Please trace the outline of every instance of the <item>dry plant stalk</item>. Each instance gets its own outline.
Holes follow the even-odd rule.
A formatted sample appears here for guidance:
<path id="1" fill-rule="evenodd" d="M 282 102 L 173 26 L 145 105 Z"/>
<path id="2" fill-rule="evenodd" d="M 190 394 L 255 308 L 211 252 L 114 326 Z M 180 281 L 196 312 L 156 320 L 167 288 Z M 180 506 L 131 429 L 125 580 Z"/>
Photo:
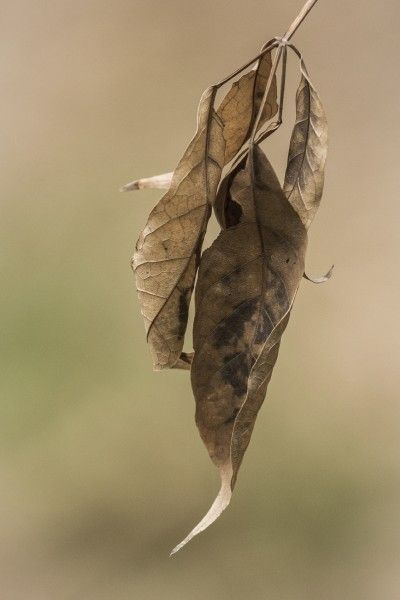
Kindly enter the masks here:
<path id="1" fill-rule="evenodd" d="M 229 504 L 241 462 L 249 442 L 258 412 L 263 402 L 301 278 L 320 284 L 330 278 L 332 269 L 323 277 L 312 277 L 304 273 L 307 232 L 321 201 L 327 148 L 327 124 L 323 106 L 299 52 L 289 41 L 317 0 L 309 0 L 282 38 L 273 38 L 256 57 L 204 92 L 199 105 L 196 132 L 174 172 L 131 182 L 120 189 L 127 191 L 151 187 L 168 190 L 150 214 L 146 225 L 138 240 L 132 262 L 143 317 L 155 369 L 174 368 L 189 369 L 196 406 L 196 423 L 203 441 L 221 476 L 221 489 L 208 513 L 171 554 L 175 553 L 191 539 L 210 525 Z M 296 119 L 289 147 L 287 167 L 283 187 L 259 144 L 277 130 L 282 122 L 288 48 L 299 58 L 301 78 L 296 97 Z M 182 353 L 190 301 L 197 275 L 193 337 L 194 353 Z M 203 238 L 213 209 L 221 227 L 220 234 L 210 247 L 202 253 Z M 217 90 L 231 80 L 235 80 L 218 107 L 214 107 Z M 277 70 L 281 65 L 279 99 L 277 87 Z"/>

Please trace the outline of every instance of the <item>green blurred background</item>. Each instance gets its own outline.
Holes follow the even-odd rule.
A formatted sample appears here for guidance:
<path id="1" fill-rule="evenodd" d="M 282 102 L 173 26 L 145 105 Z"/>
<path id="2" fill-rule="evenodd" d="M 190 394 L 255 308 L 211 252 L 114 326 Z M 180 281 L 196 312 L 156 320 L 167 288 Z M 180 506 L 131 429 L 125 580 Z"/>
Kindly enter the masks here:
<path id="1" fill-rule="evenodd" d="M 320 287 L 303 281 L 269 391 L 242 468 L 232 505 L 219 521 L 172 560 L 167 554 L 208 509 L 219 485 L 194 423 L 194 406 L 187 372 L 152 372 L 129 261 L 135 241 L 159 192 L 120 195 L 117 188 L 131 179 L 173 169 L 193 132 L 197 103 L 202 90 L 254 55 L 265 40 L 283 33 L 300 8 L 302 0 L 170 0 L 118 0 L 2 1 L 0 7 L 1 252 L 0 511 L 0 587 L 3 600 L 238 600 L 243 598 L 278 600 L 398 600 L 400 585 L 400 443 L 398 298 L 399 238 L 398 154 L 400 143 L 398 122 L 400 5 L 397 0 L 353 2 L 320 0 L 296 36 L 326 106 L 330 127 L 330 149 L 324 201 L 311 231 L 307 270 L 316 274 L 336 264 L 333 280 Z M 293 116 L 298 65 L 291 61 L 285 125 L 265 149 L 282 175 Z"/>

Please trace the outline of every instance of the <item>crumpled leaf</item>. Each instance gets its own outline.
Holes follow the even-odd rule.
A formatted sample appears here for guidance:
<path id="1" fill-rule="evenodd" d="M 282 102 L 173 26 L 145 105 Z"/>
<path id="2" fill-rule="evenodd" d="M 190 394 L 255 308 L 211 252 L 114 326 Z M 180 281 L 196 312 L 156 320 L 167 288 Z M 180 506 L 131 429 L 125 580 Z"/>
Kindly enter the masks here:
<path id="1" fill-rule="evenodd" d="M 203 95 L 199 107 L 197 132 L 172 176 L 168 174 L 131 183 L 125 188 L 138 189 L 144 186 L 143 181 L 150 185 L 169 184 L 169 189 L 150 214 L 147 224 L 138 241 L 132 263 L 135 274 L 139 299 L 155 370 L 172 367 L 187 368 L 187 361 L 180 359 L 188 317 L 188 308 L 193 288 L 205 231 L 223 167 L 233 158 L 247 139 L 259 107 L 271 67 L 271 53 L 266 53 L 258 62 L 256 68 L 242 76 L 230 89 L 216 112 L 213 107 L 217 87 L 209 88 Z M 260 127 L 277 112 L 275 77 L 262 116 Z"/>
<path id="2" fill-rule="evenodd" d="M 249 442 L 258 411 L 262 405 L 277 356 L 281 337 L 286 326 L 296 293 L 304 271 L 304 258 L 307 242 L 306 229 L 286 197 L 271 166 L 259 147 L 254 147 L 247 158 L 228 178 L 230 184 L 221 186 L 220 193 L 227 197 L 219 205 L 225 207 L 222 230 L 212 246 L 203 253 L 196 288 L 196 311 L 193 336 L 195 352 L 191 372 L 192 385 L 196 403 L 196 423 L 212 460 L 219 470 L 221 478 L 221 489 L 214 503 L 204 518 L 173 552 L 177 551 L 191 539 L 211 524 L 228 505 L 242 459 Z"/>
<path id="3" fill-rule="evenodd" d="M 300 217 L 307 229 L 313 219 L 321 201 L 324 183 L 324 173 L 327 150 L 327 121 L 324 109 L 318 94 L 310 79 L 303 60 L 300 60 L 301 78 L 296 97 L 296 121 L 291 138 L 288 156 L 288 162 L 283 189 L 289 201 Z"/>

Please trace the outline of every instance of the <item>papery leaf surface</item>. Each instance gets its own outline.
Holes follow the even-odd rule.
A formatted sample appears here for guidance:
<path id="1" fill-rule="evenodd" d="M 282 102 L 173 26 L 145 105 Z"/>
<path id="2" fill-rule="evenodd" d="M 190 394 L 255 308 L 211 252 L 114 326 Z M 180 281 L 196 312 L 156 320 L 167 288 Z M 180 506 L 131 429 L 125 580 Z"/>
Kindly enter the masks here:
<path id="1" fill-rule="evenodd" d="M 288 160 L 283 189 L 289 201 L 300 217 L 306 228 L 309 227 L 319 207 L 323 192 L 325 171 L 325 164 L 327 153 L 328 132 L 326 115 L 319 95 L 312 83 L 302 58 L 300 62 L 301 78 L 296 97 L 296 121 L 292 134 L 289 149 Z"/>
<path id="2" fill-rule="evenodd" d="M 240 465 L 249 442 L 258 412 L 264 400 L 267 388 L 278 353 L 281 337 L 287 324 L 295 296 L 304 271 L 304 259 L 307 242 L 306 229 L 286 197 L 272 167 L 261 150 L 255 146 L 245 161 L 228 176 L 229 184 L 221 186 L 219 193 L 227 196 L 220 205 L 225 207 L 224 226 L 215 242 L 202 255 L 195 295 L 194 350 L 191 378 L 196 404 L 196 422 L 203 441 L 213 462 L 219 470 L 221 477 L 221 490 L 209 512 L 199 524 L 175 550 L 179 549 L 195 535 L 212 523 L 228 505 Z"/>
<path id="3" fill-rule="evenodd" d="M 140 304 L 155 370 L 174 367 L 187 369 L 187 362 L 180 359 L 187 325 L 188 309 L 200 256 L 202 244 L 223 167 L 235 156 L 247 139 L 260 104 L 266 82 L 271 69 L 271 53 L 265 53 L 252 70 L 244 75 L 232 86 L 216 111 L 213 107 L 216 91 L 215 87 L 209 88 L 203 95 L 199 106 L 197 132 L 173 174 L 145 179 L 148 186 L 156 184 L 169 185 L 168 190 L 150 214 L 148 221 L 136 245 L 136 250 L 132 260 Z M 277 112 L 276 81 L 274 77 L 263 112 L 260 127 Z M 144 185 L 142 180 L 128 184 L 128 189 L 138 189 Z"/>

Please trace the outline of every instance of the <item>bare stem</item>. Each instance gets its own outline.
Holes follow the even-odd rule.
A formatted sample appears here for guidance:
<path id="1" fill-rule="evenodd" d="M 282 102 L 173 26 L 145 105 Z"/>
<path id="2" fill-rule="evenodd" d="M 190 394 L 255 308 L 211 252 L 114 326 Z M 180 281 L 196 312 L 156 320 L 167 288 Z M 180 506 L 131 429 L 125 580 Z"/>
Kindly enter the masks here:
<path id="1" fill-rule="evenodd" d="M 308 14 L 312 9 L 318 0 L 308 0 L 305 4 L 300 12 L 296 18 L 292 23 L 286 33 L 284 38 L 289 41 L 297 30 Z"/>
<path id="2" fill-rule="evenodd" d="M 242 66 L 216 84 L 215 87 L 219 88 L 235 77 L 258 60 L 268 52 L 279 45 L 284 44 L 291 39 L 308 14 L 312 9 L 318 0 L 307 0 L 303 7 L 288 29 L 283 38 L 275 38 L 265 45 L 260 53 L 252 59 L 248 61 Z M 272 78 L 271 80 L 270 86 L 272 83 Z"/>
<path id="3" fill-rule="evenodd" d="M 278 123 L 281 124 L 282 122 L 283 113 L 284 99 L 286 83 L 287 56 L 287 48 L 285 45 L 283 49 L 282 62 L 281 80 L 280 89 L 279 110 L 278 115 Z"/>
<path id="4" fill-rule="evenodd" d="M 237 69 L 232 73 L 221 80 L 216 84 L 212 87 L 220 88 L 242 72 L 262 57 L 273 49 L 278 47 L 279 43 L 275 39 L 271 42 L 270 42 L 264 46 L 260 53 L 248 61 L 242 66 Z"/>
<path id="5" fill-rule="evenodd" d="M 288 42 L 293 36 L 297 30 L 314 6 L 318 0 L 307 0 L 307 1 L 282 38 L 277 37 L 265 44 L 260 53 L 252 59 L 248 61 L 241 67 L 237 69 L 231 74 L 212 86 L 215 95 L 217 90 L 261 58 L 267 53 L 277 48 L 274 58 L 262 101 L 252 130 L 248 144 L 250 149 L 253 145 L 263 110 L 269 94 L 275 74 L 282 56 L 284 64 L 282 72 L 281 93 L 281 101 L 279 111 L 278 121 L 269 129 L 261 134 L 255 143 L 259 143 L 277 129 L 280 125 L 282 121 L 283 100 L 285 83 L 286 61 L 286 46 L 288 45 L 299 55 L 298 51 Z M 132 182 L 121 188 L 121 191 L 128 191 L 145 187 L 153 187 L 168 188 L 171 178 L 171 173 Z"/>

